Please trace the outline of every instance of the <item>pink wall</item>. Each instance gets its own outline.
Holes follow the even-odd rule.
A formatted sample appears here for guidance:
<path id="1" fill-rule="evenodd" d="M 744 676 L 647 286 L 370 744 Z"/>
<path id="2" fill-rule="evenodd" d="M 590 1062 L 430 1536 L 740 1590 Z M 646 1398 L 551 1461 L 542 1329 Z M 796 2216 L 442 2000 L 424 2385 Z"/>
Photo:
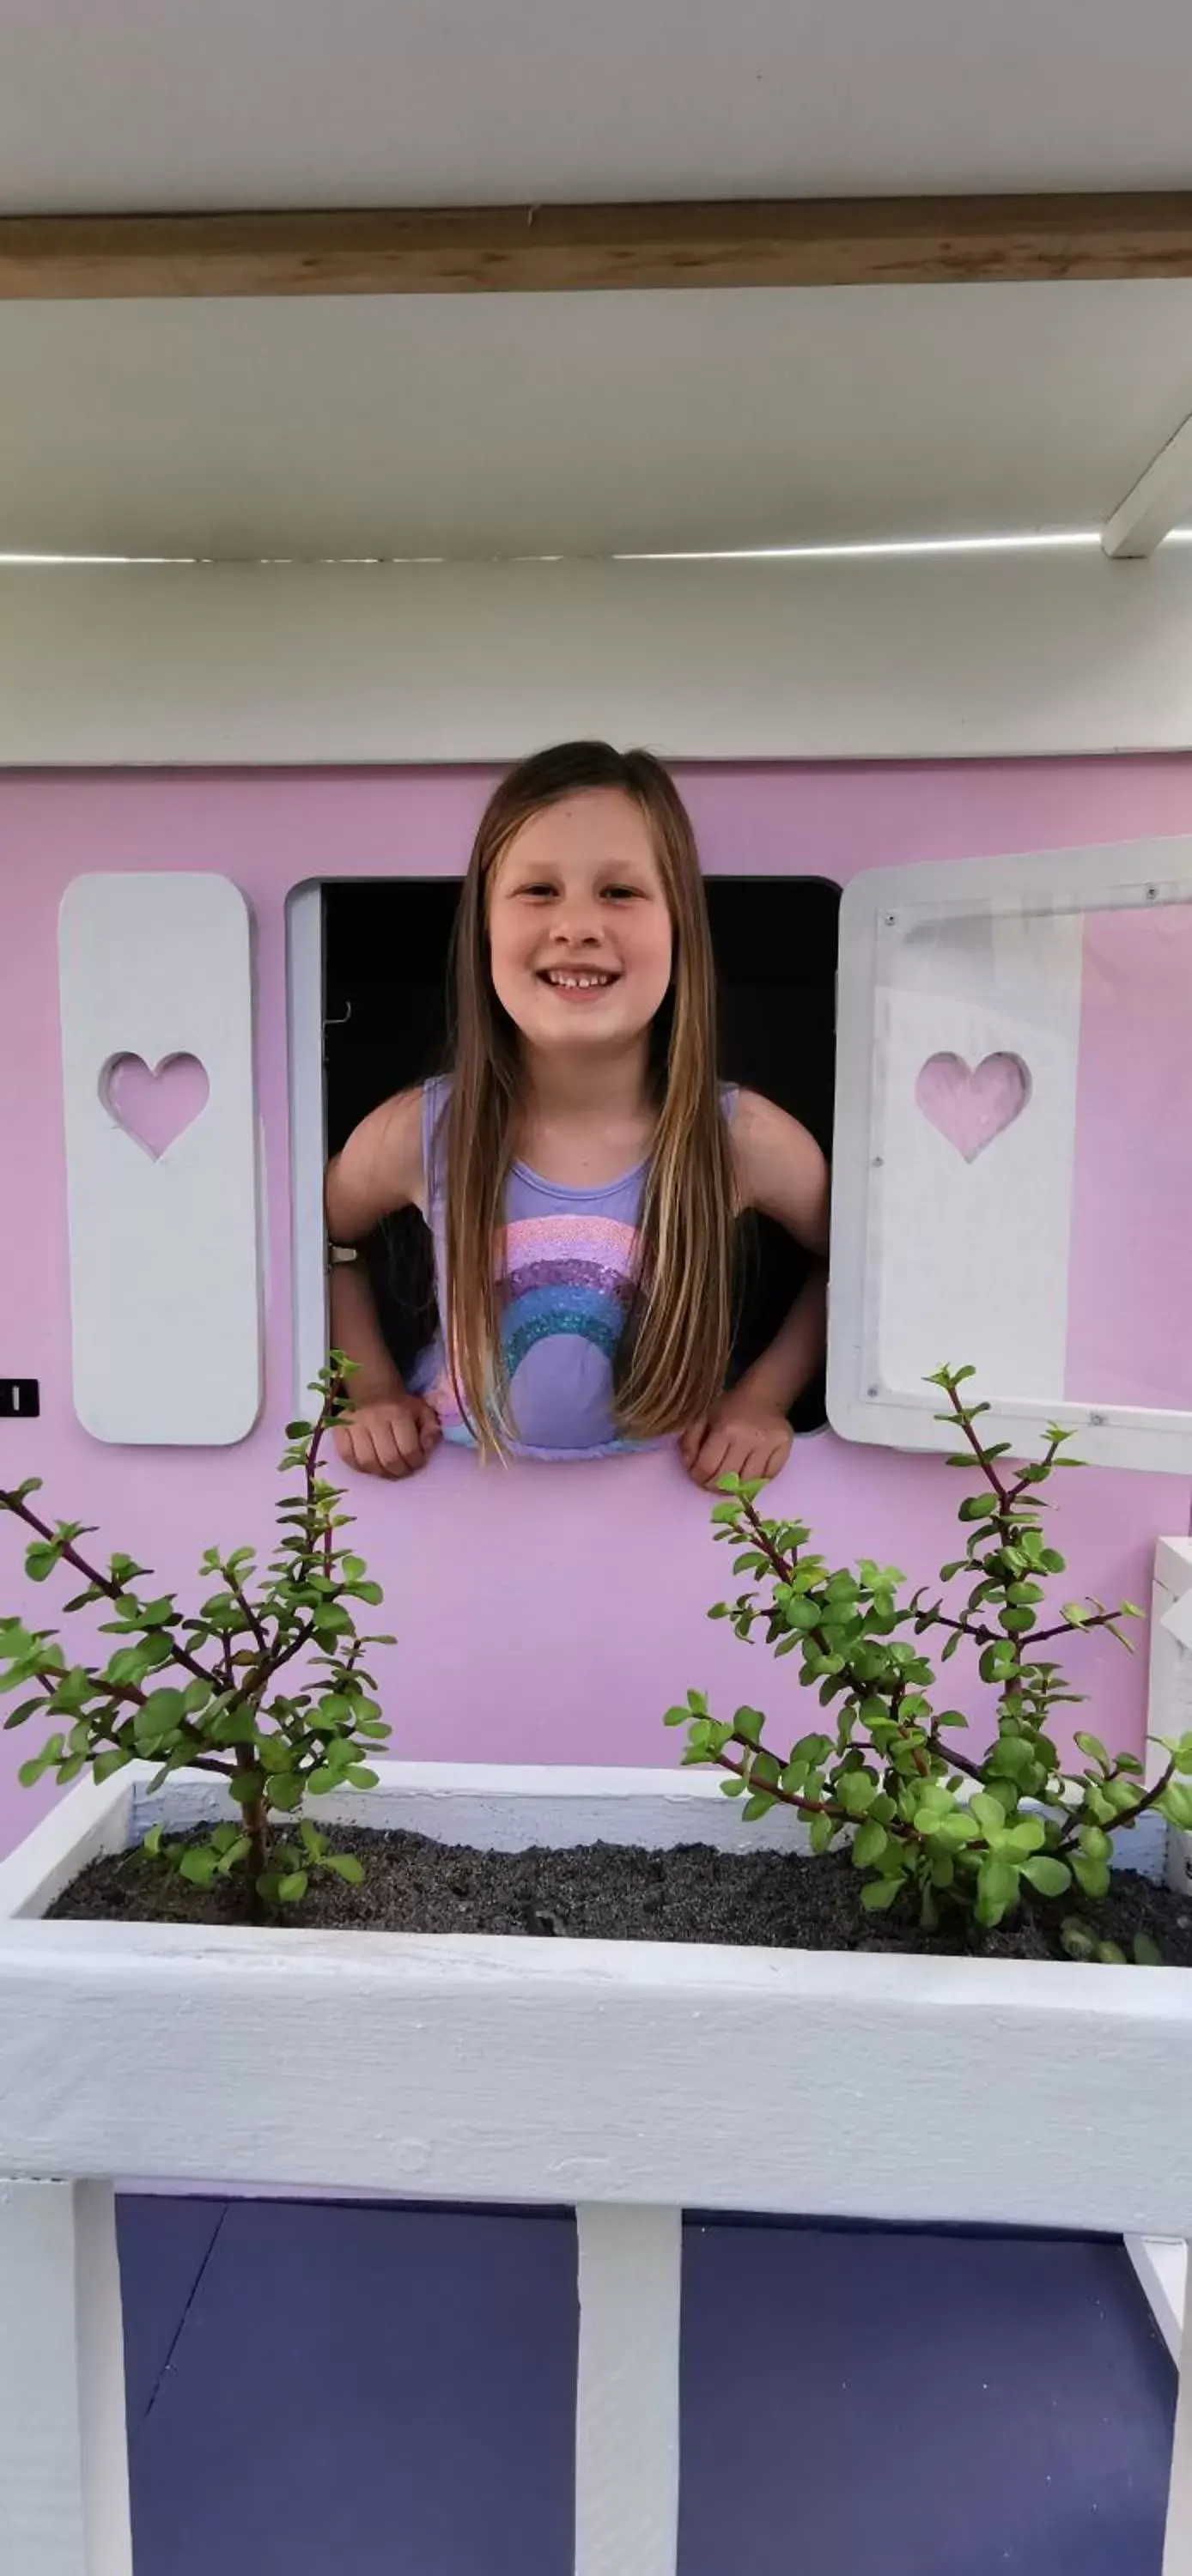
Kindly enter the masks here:
<path id="1" fill-rule="evenodd" d="M 40 1378 L 44 1413 L 35 1426 L 0 1423 L 0 1482 L 40 1472 L 50 1512 L 97 1522 L 106 1545 L 128 1547 L 183 1592 L 204 1546 L 267 1537 L 279 1430 L 291 1408 L 283 931 L 287 890 L 312 875 L 458 872 L 489 782 L 488 772 L 14 776 L 0 782 L 0 1197 L 6 1258 L 0 1276 L 0 1373 Z M 89 1441 L 71 1415 L 55 936 L 60 894 L 81 870 L 217 868 L 237 880 L 254 906 L 258 938 L 258 1044 L 268 1223 L 266 1407 L 257 1432 L 236 1452 L 114 1451 Z M 426 1476 L 405 1487 L 354 1485 L 360 1545 L 387 1591 L 385 1619 L 402 1641 L 385 1668 L 395 1751 L 420 1757 L 652 1763 L 675 1755 L 659 1713 L 692 1682 L 710 1688 L 715 1705 L 794 1699 L 791 1680 L 702 1618 L 729 1568 L 710 1542 L 706 1503 L 669 1458 L 481 1471 L 469 1457 L 441 1452 Z M 860 868 L 1192 831 L 1192 761 L 1171 760 L 691 770 L 683 776 L 709 870 L 848 877 Z M 774 1505 L 809 1515 L 829 1552 L 886 1554 L 925 1579 L 949 1550 L 959 1483 L 936 1461 L 844 1445 L 825 1432 L 797 1445 Z M 1190 1492 L 1184 1479 L 1091 1471 L 1066 1481 L 1055 1524 L 1078 1590 L 1146 1599 L 1155 1536 L 1188 1528 Z M 1087 1640 L 1071 1657 L 1109 1740 L 1138 1741 L 1145 1665 Z M 0 1742 L 0 1850 L 34 1819 L 40 1800 L 14 1784 L 22 1737 Z M 8 1525 L 0 1529 L 0 1602 L 53 1620 L 53 1588 L 25 1590 Z"/>

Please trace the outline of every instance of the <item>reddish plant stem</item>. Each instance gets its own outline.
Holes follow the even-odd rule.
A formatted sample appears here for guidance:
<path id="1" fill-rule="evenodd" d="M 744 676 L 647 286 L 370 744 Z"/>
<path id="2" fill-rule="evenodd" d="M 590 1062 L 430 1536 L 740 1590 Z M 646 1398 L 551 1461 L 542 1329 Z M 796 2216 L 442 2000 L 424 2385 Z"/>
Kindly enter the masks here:
<path id="1" fill-rule="evenodd" d="M 60 1557 L 82 1575 L 87 1584 L 109 1600 L 118 1605 L 129 1598 L 128 1588 L 103 1575 L 83 1558 L 72 1545 L 59 1543 L 52 1527 L 42 1521 L 18 1494 L 0 1489 L 0 1507 L 6 1508 L 37 1532 L 39 1536 L 59 1547 Z M 213 1690 L 219 1690 L 219 1681 L 171 1632 L 170 1640 L 175 1660 Z"/>

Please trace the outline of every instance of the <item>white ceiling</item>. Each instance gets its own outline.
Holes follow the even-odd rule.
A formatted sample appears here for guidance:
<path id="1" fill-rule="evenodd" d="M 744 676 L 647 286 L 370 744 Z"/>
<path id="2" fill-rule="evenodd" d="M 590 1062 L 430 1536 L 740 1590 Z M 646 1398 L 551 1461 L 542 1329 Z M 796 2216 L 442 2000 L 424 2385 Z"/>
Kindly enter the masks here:
<path id="1" fill-rule="evenodd" d="M 227 556 L 592 554 L 1092 525 L 1104 518 L 1192 407 L 1192 282 L 652 294 L 0 304 L 0 550 Z M 1180 0 L 853 0 L 389 0 L 0 0 L 0 211 L 108 211 L 1192 184 L 1192 5 Z"/>
<path id="2" fill-rule="evenodd" d="M 1192 181 L 1192 9 L 1182 0 L 830 0 L 497 0 L 0 0 L 0 207 L 9 211 L 118 210 L 749 195 L 1174 186 Z"/>
<path id="3" fill-rule="evenodd" d="M 0 306 L 0 550 L 237 556 L 600 554 L 661 548 L 728 547 L 1100 524 L 1192 404 L 1192 282 L 780 291 Z"/>

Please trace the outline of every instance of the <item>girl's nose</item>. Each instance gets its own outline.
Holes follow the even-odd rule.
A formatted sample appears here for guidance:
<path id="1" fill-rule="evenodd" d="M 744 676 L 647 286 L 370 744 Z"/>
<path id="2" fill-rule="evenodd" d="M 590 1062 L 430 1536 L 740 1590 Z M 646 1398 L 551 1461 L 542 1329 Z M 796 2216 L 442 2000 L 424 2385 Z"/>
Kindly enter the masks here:
<path id="1" fill-rule="evenodd" d="M 603 927 L 597 907 L 580 901 L 562 905 L 551 920 L 551 936 L 555 944 L 568 947 L 599 943 L 603 933 Z"/>

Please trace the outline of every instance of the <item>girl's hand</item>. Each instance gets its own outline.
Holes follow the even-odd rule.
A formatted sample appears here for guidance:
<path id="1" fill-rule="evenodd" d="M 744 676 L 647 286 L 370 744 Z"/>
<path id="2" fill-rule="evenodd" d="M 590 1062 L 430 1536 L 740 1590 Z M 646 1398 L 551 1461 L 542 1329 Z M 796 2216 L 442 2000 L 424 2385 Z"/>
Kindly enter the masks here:
<path id="1" fill-rule="evenodd" d="M 720 1397 L 705 1418 L 682 1435 L 679 1446 L 688 1473 L 699 1486 L 713 1490 L 722 1476 L 732 1472 L 745 1479 L 770 1479 L 778 1473 L 789 1455 L 793 1436 L 789 1422 L 769 1399 L 753 1395 L 744 1384 Z"/>
<path id="2" fill-rule="evenodd" d="M 441 1425 L 433 1407 L 422 1398 L 403 1391 L 386 1397 L 358 1403 L 334 1432 L 340 1459 L 360 1472 L 393 1480 L 409 1477 L 425 1466 L 441 1437 Z"/>

